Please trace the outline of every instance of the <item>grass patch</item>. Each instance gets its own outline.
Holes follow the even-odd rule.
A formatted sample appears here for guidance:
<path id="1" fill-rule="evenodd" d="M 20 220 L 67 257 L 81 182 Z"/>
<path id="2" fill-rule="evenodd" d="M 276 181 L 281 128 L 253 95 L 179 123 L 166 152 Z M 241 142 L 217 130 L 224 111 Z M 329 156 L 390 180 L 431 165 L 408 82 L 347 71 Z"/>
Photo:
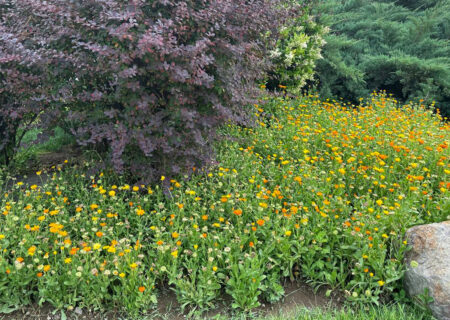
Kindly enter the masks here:
<path id="1" fill-rule="evenodd" d="M 265 317 L 259 318 L 259 320 L 377 320 L 381 319 L 386 320 L 418 320 L 435 319 L 428 313 L 405 305 L 397 304 L 378 307 L 373 306 L 365 309 L 358 309 L 354 310 L 350 309 L 338 310 L 325 310 L 317 309 L 311 310 L 304 308 L 297 311 L 290 315 L 284 314 L 279 316 Z"/>

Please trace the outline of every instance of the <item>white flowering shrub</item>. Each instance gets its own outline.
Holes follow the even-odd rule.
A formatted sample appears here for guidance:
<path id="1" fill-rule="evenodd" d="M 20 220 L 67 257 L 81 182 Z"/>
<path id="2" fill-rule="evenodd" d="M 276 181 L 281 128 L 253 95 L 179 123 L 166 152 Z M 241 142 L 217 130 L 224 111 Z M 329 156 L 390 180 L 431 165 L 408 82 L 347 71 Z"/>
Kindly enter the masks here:
<path id="1" fill-rule="evenodd" d="M 278 88 L 287 88 L 290 92 L 297 93 L 304 87 L 307 81 L 313 78 L 316 60 L 321 59 L 321 49 L 325 43 L 324 36 L 330 29 L 317 23 L 311 15 L 306 13 L 297 18 L 291 26 L 285 27 L 280 31 L 280 35 L 276 47 L 270 53 L 270 57 L 274 66 L 271 73 L 269 73 L 267 81 L 267 87 L 272 90 Z"/>

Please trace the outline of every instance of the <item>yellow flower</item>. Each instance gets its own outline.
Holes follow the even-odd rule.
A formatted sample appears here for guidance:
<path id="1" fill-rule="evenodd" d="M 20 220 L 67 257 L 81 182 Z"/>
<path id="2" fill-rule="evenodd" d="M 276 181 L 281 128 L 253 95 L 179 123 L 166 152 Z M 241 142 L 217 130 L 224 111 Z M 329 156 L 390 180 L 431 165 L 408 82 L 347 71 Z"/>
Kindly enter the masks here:
<path id="1" fill-rule="evenodd" d="M 51 269 L 50 265 L 46 265 L 43 267 L 43 271 L 46 272 L 50 270 Z"/>
<path id="2" fill-rule="evenodd" d="M 40 176 L 42 173 L 42 171 L 38 171 L 37 170 L 36 175 Z"/>
<path id="3" fill-rule="evenodd" d="M 289 236 L 293 233 L 292 232 L 288 230 L 288 231 L 285 232 L 286 237 L 287 236 Z"/>
<path id="4" fill-rule="evenodd" d="M 36 250 L 36 246 L 32 246 L 28 249 L 28 253 L 31 257 L 32 256 L 34 255 Z"/>
<path id="5" fill-rule="evenodd" d="M 386 283 L 384 281 L 380 280 L 378 282 L 379 286 L 382 286 Z"/>
<path id="6" fill-rule="evenodd" d="M 136 263 L 132 263 L 130 266 L 131 269 L 136 269 L 138 265 Z"/>
<path id="7" fill-rule="evenodd" d="M 107 250 L 109 253 L 115 253 L 116 252 L 116 248 L 112 246 L 109 246 Z"/>
<path id="8" fill-rule="evenodd" d="M 165 176 L 161 176 L 161 181 L 164 181 L 165 180 Z"/>
<path id="9" fill-rule="evenodd" d="M 5 237 L 5 235 L 1 234 L 0 235 L 0 240 L 4 239 Z"/>
<path id="10" fill-rule="evenodd" d="M 267 208 L 268 206 L 268 204 L 263 202 L 259 203 L 259 206 L 263 208 Z"/>
<path id="11" fill-rule="evenodd" d="M 380 206 L 383 204 L 383 201 L 380 199 L 375 202 Z"/>
<path id="12" fill-rule="evenodd" d="M 68 264 L 72 262 L 72 259 L 70 258 L 65 258 L 64 261 L 67 265 Z"/>
<path id="13" fill-rule="evenodd" d="M 133 186 L 132 190 L 136 192 L 139 191 L 139 187 L 137 186 Z"/>
<path id="14" fill-rule="evenodd" d="M 171 255 L 175 258 L 179 257 L 178 256 L 178 250 L 174 250 L 176 251 L 171 252 Z"/>
<path id="15" fill-rule="evenodd" d="M 112 191 L 109 191 L 109 196 L 114 197 L 116 194 L 114 190 L 110 190 Z"/>
<path id="16" fill-rule="evenodd" d="M 172 237 L 175 239 L 179 237 L 179 233 L 177 233 L 176 231 L 172 233 Z"/>
<path id="17" fill-rule="evenodd" d="M 93 250 L 97 250 L 101 249 L 101 244 L 99 243 L 95 243 L 93 246 Z"/>
<path id="18" fill-rule="evenodd" d="M 124 274 L 123 272 L 119 274 L 119 277 L 124 278 L 125 276 L 125 272 Z"/>

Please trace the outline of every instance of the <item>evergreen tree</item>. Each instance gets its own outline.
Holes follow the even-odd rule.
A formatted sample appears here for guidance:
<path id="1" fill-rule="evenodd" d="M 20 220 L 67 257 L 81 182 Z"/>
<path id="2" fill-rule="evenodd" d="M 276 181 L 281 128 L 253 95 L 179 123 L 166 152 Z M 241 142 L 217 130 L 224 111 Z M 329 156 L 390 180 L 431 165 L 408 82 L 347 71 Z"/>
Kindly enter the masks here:
<path id="1" fill-rule="evenodd" d="M 324 58 L 317 62 L 317 76 L 319 93 L 327 97 L 340 97 L 357 102 L 358 97 L 363 97 L 375 90 L 385 90 L 404 102 L 412 100 L 424 99 L 425 104 L 432 105 L 434 101 L 445 117 L 450 115 L 450 0 L 401 0 L 397 1 L 387 0 L 352 0 L 348 1 L 324 0 L 314 8 L 320 17 L 320 22 L 331 27 L 331 31 L 325 38 L 327 42 L 322 53 Z"/>

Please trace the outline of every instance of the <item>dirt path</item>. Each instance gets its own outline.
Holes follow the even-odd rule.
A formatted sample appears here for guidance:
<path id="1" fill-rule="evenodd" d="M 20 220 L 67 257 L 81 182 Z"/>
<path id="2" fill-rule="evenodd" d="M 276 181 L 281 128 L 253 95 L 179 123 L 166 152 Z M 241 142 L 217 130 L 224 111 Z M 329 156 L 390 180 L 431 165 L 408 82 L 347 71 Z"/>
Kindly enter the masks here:
<path id="1" fill-rule="evenodd" d="M 296 282 L 287 282 L 285 286 L 285 297 L 280 301 L 273 304 L 263 304 L 259 307 L 253 310 L 253 314 L 264 316 L 274 316 L 282 314 L 289 314 L 297 309 L 301 307 L 312 308 L 324 308 L 333 307 L 337 308 L 341 306 L 342 297 L 337 295 L 330 297 L 325 296 L 326 289 L 320 289 L 316 294 L 311 287 L 304 283 Z M 187 312 L 182 313 L 174 292 L 165 288 L 160 294 L 158 298 L 158 304 L 154 309 L 149 311 L 143 319 L 180 320 L 188 319 Z M 13 312 L 9 314 L 0 314 L 0 320 L 63 320 L 64 318 L 59 310 L 55 312 L 50 305 L 46 304 L 44 306 L 32 305 Z M 114 310 L 106 312 L 97 312 L 84 309 L 77 309 L 65 312 L 67 319 L 88 320 L 101 320 L 124 319 L 124 315 Z M 230 306 L 230 299 L 224 296 L 222 300 L 218 303 L 216 308 L 205 313 L 200 316 L 201 319 L 212 319 L 221 316 L 222 319 L 232 315 L 233 311 Z"/>

